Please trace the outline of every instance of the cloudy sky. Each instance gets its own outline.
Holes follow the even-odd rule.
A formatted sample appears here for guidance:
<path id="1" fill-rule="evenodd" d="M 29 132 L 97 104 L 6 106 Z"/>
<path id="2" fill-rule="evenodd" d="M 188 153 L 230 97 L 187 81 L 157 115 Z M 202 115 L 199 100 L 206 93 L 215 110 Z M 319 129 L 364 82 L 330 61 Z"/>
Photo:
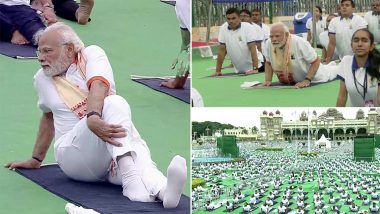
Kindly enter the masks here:
<path id="1" fill-rule="evenodd" d="M 228 124 L 231 124 L 235 126 L 246 127 L 251 127 L 255 126 L 260 128 L 260 116 L 263 111 L 271 112 L 275 113 L 279 109 L 285 121 L 290 121 L 299 118 L 300 114 L 304 111 L 307 113 L 309 110 L 311 115 L 314 110 L 318 113 L 316 114 L 319 115 L 327 110 L 329 108 L 213 108 L 207 107 L 209 108 L 191 108 L 191 117 L 192 121 L 202 122 L 207 121 L 211 121 Z M 336 108 L 339 112 L 343 113 L 344 118 L 349 119 L 354 119 L 359 108 Z M 366 117 L 369 109 L 362 108 Z"/>

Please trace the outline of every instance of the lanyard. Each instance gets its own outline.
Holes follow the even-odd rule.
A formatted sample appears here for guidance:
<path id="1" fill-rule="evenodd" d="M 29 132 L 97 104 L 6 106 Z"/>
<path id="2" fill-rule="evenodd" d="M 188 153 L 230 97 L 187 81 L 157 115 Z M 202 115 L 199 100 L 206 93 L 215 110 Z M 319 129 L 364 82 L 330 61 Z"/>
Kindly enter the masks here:
<path id="1" fill-rule="evenodd" d="M 354 81 L 356 89 L 359 94 L 363 99 L 364 102 L 365 100 L 365 99 L 367 91 L 368 86 L 367 75 L 367 70 L 365 67 L 365 75 L 363 84 L 360 84 L 360 82 L 358 82 L 356 78 L 355 71 L 356 70 L 352 69 L 353 77 L 354 77 Z M 358 88 L 357 84 L 363 88 L 363 93 L 360 93 L 359 89 Z"/>

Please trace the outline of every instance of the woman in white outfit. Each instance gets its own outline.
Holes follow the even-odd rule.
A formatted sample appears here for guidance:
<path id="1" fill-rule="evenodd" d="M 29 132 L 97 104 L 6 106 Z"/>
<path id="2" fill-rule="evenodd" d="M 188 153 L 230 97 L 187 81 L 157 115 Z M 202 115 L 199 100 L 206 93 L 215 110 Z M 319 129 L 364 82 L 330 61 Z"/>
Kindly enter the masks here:
<path id="1" fill-rule="evenodd" d="M 339 65 L 338 77 L 340 80 L 340 88 L 337 100 L 337 107 L 342 107 L 346 106 L 347 98 L 350 100 L 350 106 L 355 107 L 370 107 L 379 106 L 379 84 L 380 74 L 379 70 L 380 64 L 380 55 L 379 51 L 375 49 L 374 38 L 373 34 L 366 29 L 358 29 L 353 35 L 351 45 L 355 56 L 345 56 Z"/>

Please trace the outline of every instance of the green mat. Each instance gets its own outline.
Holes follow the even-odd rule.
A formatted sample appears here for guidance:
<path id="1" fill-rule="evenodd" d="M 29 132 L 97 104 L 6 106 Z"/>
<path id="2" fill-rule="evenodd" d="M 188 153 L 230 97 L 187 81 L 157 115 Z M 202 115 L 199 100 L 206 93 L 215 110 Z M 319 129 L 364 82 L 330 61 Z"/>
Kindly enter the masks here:
<path id="1" fill-rule="evenodd" d="M 175 74 L 170 69 L 171 63 L 178 53 L 181 45 L 181 38 L 179 24 L 173 7 L 156 0 L 134 1 L 115 0 L 111 1 L 100 0 L 95 2 L 91 23 L 85 26 L 81 26 L 69 21 L 64 21 L 75 29 L 86 45 L 96 44 L 103 48 L 107 54 L 113 68 L 118 94 L 126 98 L 131 107 L 135 125 L 150 147 L 152 157 L 156 162 L 159 168 L 166 174 L 166 169 L 172 157 L 176 154 L 186 157 L 190 169 L 189 153 L 190 125 L 189 119 L 190 111 L 189 105 L 136 83 L 130 80 L 130 75 L 134 74 L 150 76 L 170 76 Z M 4 164 L 13 160 L 23 160 L 30 157 L 33 148 L 41 114 L 37 107 L 37 98 L 33 85 L 33 77 L 40 64 L 34 60 L 17 60 L 6 57 L 0 55 L 0 108 L 1 112 L 0 121 L 2 139 L 0 145 L 0 163 Z M 0 213 L 37 214 L 65 214 L 64 207 L 66 202 L 50 193 L 14 172 L 1 168 L 0 173 Z M 53 150 L 51 147 L 44 163 L 50 163 L 54 161 Z M 190 189 L 186 188 L 185 194 L 190 196 Z M 190 187 L 188 178 L 186 187 Z"/>

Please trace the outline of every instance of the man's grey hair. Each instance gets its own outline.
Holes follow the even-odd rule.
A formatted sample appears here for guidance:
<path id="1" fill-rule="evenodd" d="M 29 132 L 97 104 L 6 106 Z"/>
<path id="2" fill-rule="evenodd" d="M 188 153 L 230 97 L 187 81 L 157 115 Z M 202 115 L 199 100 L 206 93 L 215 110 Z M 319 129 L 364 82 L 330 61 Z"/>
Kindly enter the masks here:
<path id="1" fill-rule="evenodd" d="M 272 31 L 273 28 L 278 27 L 282 27 L 280 28 L 284 29 L 284 33 L 289 33 L 289 28 L 282 22 L 276 22 L 278 23 L 274 23 L 273 26 L 272 24 L 270 30 Z"/>
<path id="2" fill-rule="evenodd" d="M 73 44 L 74 46 L 74 51 L 77 53 L 82 49 L 84 48 L 84 44 L 79 37 L 71 27 L 67 25 L 62 22 L 57 22 L 47 27 L 44 31 L 44 33 L 51 31 L 55 31 L 59 34 L 61 38 L 62 44 Z"/>

